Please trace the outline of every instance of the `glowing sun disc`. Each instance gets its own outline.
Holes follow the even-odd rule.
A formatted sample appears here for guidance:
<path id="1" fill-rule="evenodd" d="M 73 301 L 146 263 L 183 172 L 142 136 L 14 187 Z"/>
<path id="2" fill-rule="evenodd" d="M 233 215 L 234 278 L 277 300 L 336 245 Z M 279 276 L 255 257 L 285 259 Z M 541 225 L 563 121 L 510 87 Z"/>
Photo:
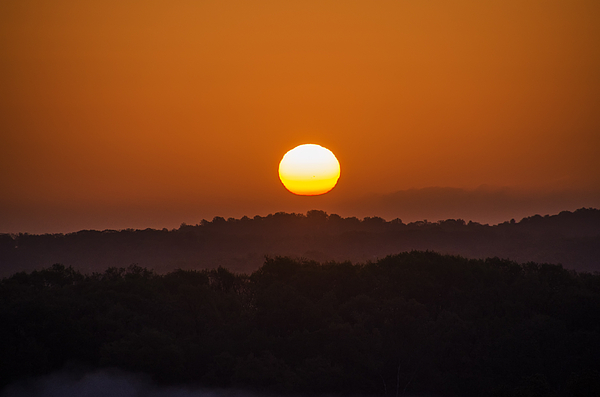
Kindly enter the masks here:
<path id="1" fill-rule="evenodd" d="M 291 192 L 298 195 L 319 195 L 329 192 L 336 184 L 340 175 L 340 166 L 338 161 L 334 154 L 329 150 L 319 145 L 311 144 L 303 144 L 287 152 L 283 157 L 279 165 L 279 177 L 284 186 Z"/>

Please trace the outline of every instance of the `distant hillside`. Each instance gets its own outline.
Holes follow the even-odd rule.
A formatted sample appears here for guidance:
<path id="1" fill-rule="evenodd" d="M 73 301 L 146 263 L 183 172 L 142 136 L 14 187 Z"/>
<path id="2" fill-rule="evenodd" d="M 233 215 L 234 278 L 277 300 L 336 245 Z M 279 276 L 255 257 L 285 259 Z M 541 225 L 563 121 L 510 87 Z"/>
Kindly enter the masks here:
<path id="1" fill-rule="evenodd" d="M 316 210 L 303 214 L 277 213 L 262 217 L 234 219 L 215 218 L 196 225 L 182 224 L 179 229 L 111 230 L 100 231 L 86 230 L 68 234 L 18 235 L 0 234 L 0 276 L 7 276 L 18 271 L 29 271 L 60 263 L 85 272 L 101 272 L 110 267 L 126 267 L 132 263 L 164 273 L 176 269 L 202 269 L 223 266 L 233 271 L 251 273 L 262 265 L 265 256 L 286 256 L 324 261 L 342 261 L 363 262 L 410 250 L 428 250 L 474 258 L 498 257 L 510 259 L 521 263 L 530 262 L 562 264 L 566 268 L 581 271 L 600 271 L 600 210 L 583 208 L 572 212 L 566 211 L 550 216 L 535 215 L 517 222 L 513 220 L 496 225 L 487 225 L 455 219 L 436 222 L 421 221 L 405 224 L 399 219 L 388 221 L 378 217 L 346 218 Z"/>

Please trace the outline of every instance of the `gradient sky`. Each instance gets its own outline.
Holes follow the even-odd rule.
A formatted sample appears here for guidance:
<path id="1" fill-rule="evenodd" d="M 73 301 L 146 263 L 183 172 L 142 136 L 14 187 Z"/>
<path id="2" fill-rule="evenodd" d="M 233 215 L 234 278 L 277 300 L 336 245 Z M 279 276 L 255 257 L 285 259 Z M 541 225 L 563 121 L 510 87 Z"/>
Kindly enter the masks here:
<path id="1" fill-rule="evenodd" d="M 580 198 L 577 205 L 600 207 L 600 2 L 596 0 L 410 1 L 249 1 L 13 0 L 0 2 L 0 232 L 66 232 L 85 228 L 172 227 L 215 216 L 232 217 L 319 208 L 352 216 L 342 204 L 366 196 L 435 186 L 473 190 L 483 185 L 548 196 L 565 190 Z M 286 191 L 277 177 L 278 162 L 286 151 L 302 143 L 316 143 L 331 149 L 340 160 L 342 175 L 336 188 L 323 197 L 297 197 Z M 410 220 L 411 214 L 398 207 L 398 218 Z"/>

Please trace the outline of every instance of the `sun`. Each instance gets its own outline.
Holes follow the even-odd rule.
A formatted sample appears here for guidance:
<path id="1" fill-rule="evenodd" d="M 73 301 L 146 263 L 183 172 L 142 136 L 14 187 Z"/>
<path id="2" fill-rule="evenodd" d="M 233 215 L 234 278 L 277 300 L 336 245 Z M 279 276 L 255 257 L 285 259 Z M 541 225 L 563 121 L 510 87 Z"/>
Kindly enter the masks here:
<path id="1" fill-rule="evenodd" d="M 316 144 L 303 144 L 287 152 L 283 157 L 279 165 L 279 177 L 286 189 L 295 194 L 300 195 L 320 195 L 328 192 L 334 188 L 340 176 L 340 166 L 338 161 L 334 154 L 328 149 Z"/>

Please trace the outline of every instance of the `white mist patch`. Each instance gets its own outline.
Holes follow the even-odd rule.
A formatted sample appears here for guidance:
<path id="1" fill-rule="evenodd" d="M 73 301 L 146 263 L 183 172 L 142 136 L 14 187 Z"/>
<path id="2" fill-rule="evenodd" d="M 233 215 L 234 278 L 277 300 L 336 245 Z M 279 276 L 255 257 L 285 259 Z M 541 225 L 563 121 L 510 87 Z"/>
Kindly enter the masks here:
<path id="1" fill-rule="evenodd" d="M 0 397 L 258 397 L 257 395 L 245 392 L 232 390 L 211 390 L 180 387 L 158 387 L 153 384 L 148 377 L 140 375 L 134 375 L 115 370 L 104 370 L 81 374 L 65 371 L 54 373 L 50 375 L 19 382 L 13 384 L 0 391 Z"/>

